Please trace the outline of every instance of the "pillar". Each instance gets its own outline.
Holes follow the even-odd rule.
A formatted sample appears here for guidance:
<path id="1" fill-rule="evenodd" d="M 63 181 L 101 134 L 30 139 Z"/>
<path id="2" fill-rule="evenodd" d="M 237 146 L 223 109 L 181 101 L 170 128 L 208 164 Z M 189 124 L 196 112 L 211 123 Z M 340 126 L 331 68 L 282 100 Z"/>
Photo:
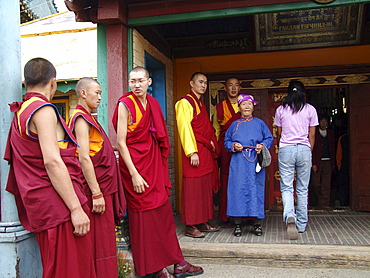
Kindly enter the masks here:
<path id="1" fill-rule="evenodd" d="M 1 199 L 0 226 L 0 261 L 1 277 L 41 277 L 42 268 L 40 258 L 38 246 L 34 235 L 23 228 L 20 223 L 18 218 L 17 211 L 13 195 L 5 191 L 8 173 L 9 168 L 6 161 L 0 158 L 0 195 Z M 0 103 L 0 153 L 3 158 L 10 123 L 13 116 L 9 109 L 8 103 L 21 99 L 22 94 L 21 87 L 21 79 L 20 21 L 19 1 L 15 0 L 9 1 L 0 1 L 0 37 L 3 39 L 0 45 L 0 67 L 1 71 L 0 80 L 0 87 L 2 90 L 2 100 Z"/>

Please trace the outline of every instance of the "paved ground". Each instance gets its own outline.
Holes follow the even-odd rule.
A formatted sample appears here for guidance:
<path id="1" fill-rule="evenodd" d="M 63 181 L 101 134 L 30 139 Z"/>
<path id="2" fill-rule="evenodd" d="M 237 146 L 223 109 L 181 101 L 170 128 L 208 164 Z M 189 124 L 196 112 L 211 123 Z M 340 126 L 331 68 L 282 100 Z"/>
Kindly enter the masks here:
<path id="1" fill-rule="evenodd" d="M 206 272 L 200 278 L 217 277 L 283 277 L 287 278 L 310 277 L 334 277 L 338 278 L 351 277 L 370 277 L 370 212 L 355 212 L 345 209 L 328 211 L 309 211 L 309 222 L 306 232 L 299 235 L 298 240 L 289 240 L 287 235 L 285 226 L 282 220 L 282 212 L 267 212 L 262 224 L 264 232 L 262 236 L 255 236 L 252 231 L 253 226 L 248 226 L 243 222 L 243 233 L 241 237 L 234 237 L 233 232 L 234 228 L 222 228 L 219 232 L 207 233 L 205 238 L 197 239 L 184 236 L 185 225 L 181 223 L 179 215 L 175 217 L 179 241 L 184 255 L 188 261 L 196 265 L 201 265 Z M 212 220 L 212 224 L 220 225 L 220 220 Z"/>
<path id="2" fill-rule="evenodd" d="M 299 268 L 270 267 L 261 267 L 242 265 L 235 265 L 231 266 L 227 265 L 203 264 L 204 274 L 193 277 L 206 278 L 253 278 L 276 278 L 280 277 L 289 278 L 349 278 L 347 277 L 356 278 L 370 278 L 370 270 L 358 269 L 344 269 L 322 268 L 309 268 L 305 269 Z"/>
<path id="3" fill-rule="evenodd" d="M 262 225 L 264 232 L 262 236 L 256 236 L 252 233 L 253 226 L 246 226 L 244 221 L 242 229 L 243 233 L 241 237 L 235 237 L 233 234 L 234 228 L 224 228 L 220 231 L 215 233 L 208 233 L 204 239 L 196 239 L 184 236 L 185 229 L 185 225 L 180 222 L 180 216 L 176 217 L 177 232 L 180 243 L 195 242 L 202 243 L 206 242 L 211 243 L 250 243 L 273 244 L 301 244 L 324 245 L 370 246 L 370 213 L 364 212 L 355 212 L 348 210 L 334 210 L 332 211 L 309 211 L 309 222 L 306 232 L 299 235 L 298 240 L 289 240 L 287 235 L 285 226 L 282 220 L 282 212 L 266 212 L 266 219 L 263 220 Z M 212 224 L 221 224 L 215 219 Z"/>

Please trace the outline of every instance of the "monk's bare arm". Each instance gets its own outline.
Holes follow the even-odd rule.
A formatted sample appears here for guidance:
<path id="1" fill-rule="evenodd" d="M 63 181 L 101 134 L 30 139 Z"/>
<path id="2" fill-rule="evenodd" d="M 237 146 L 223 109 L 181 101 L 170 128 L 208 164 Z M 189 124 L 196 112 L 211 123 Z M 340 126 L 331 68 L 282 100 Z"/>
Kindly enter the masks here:
<path id="1" fill-rule="evenodd" d="M 30 124 L 31 124 L 31 129 L 38 134 L 39 141 L 43 157 L 45 167 L 52 184 L 55 189 L 71 212 L 71 219 L 75 230 L 74 231 L 75 235 L 81 236 L 86 234 L 90 229 L 90 221 L 83 209 L 75 192 L 67 169 L 60 155 L 60 150 L 58 145 L 57 126 L 58 122 L 54 108 L 48 105 L 42 108 L 41 108 L 32 116 Z"/>
<path id="2" fill-rule="evenodd" d="M 79 158 L 86 181 L 93 195 L 101 194 L 101 190 L 98 183 L 95 172 L 94 166 L 91 159 L 90 154 L 90 141 L 89 137 L 90 131 L 90 124 L 85 121 L 81 116 L 76 119 L 74 131 L 76 136 L 77 141 L 80 147 L 78 151 Z M 92 209 L 92 213 L 103 214 L 105 210 L 105 203 L 104 197 L 92 200 L 93 205 Z"/>
<path id="3" fill-rule="evenodd" d="M 127 167 L 132 179 L 133 183 L 134 191 L 138 193 L 142 193 L 145 192 L 145 188 L 149 186 L 142 176 L 138 172 L 133 162 L 129 151 L 127 145 L 126 141 L 127 137 L 128 117 L 128 111 L 126 107 L 121 103 L 119 103 L 118 114 L 117 133 L 117 137 L 119 152 L 124 162 Z"/>

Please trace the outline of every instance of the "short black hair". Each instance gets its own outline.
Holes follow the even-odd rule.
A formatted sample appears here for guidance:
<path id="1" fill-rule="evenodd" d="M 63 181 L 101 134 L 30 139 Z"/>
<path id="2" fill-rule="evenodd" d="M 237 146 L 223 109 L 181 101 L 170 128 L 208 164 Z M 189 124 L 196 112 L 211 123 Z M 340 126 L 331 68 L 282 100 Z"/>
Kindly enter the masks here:
<path id="1" fill-rule="evenodd" d="M 206 77 L 208 76 L 202 72 L 196 72 L 194 73 L 193 73 L 190 79 L 191 81 L 195 81 L 193 80 L 199 75 L 204 75 Z"/>
<path id="2" fill-rule="evenodd" d="M 88 87 L 92 84 L 96 84 L 100 85 L 100 83 L 96 80 L 90 77 L 83 77 L 77 82 L 75 91 L 78 97 L 80 95 L 80 91 L 83 89 L 90 88 Z"/>
<path id="3" fill-rule="evenodd" d="M 146 78 L 150 78 L 150 75 L 148 70 L 143 67 L 139 66 L 138 66 L 134 68 L 129 72 L 132 73 L 130 72 L 135 72 L 144 71 L 145 73 Z"/>
<path id="4" fill-rule="evenodd" d="M 330 120 L 330 116 L 326 113 L 321 113 L 323 114 L 319 114 L 318 117 L 319 121 L 324 120 L 322 119 L 326 119 L 328 122 Z"/>
<path id="5" fill-rule="evenodd" d="M 32 85 L 39 85 L 46 86 L 47 84 L 51 79 L 56 77 L 56 70 L 53 64 L 49 61 L 43 58 L 37 57 L 39 58 L 34 58 L 28 61 L 25 66 L 24 68 L 24 72 L 25 82 L 26 87 Z"/>
<path id="6" fill-rule="evenodd" d="M 232 76 L 228 77 L 225 81 L 225 86 L 230 79 L 235 79 L 239 81 L 237 82 L 240 82 L 239 78 L 238 78 L 234 76 Z"/>

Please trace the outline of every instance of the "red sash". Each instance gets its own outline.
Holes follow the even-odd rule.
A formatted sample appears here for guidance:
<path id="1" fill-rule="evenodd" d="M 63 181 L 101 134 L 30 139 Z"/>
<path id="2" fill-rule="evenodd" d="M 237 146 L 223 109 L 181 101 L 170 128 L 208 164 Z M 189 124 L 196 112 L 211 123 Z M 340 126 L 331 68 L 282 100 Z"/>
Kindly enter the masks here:
<path id="1" fill-rule="evenodd" d="M 133 191 L 133 186 L 132 179 L 124 162 L 120 155 L 120 168 L 125 190 L 127 202 L 130 209 L 137 212 L 144 211 L 160 207 L 168 200 L 169 190 L 172 187 L 169 180 L 167 158 L 170 152 L 170 146 L 166 126 L 159 103 L 147 93 L 147 103 L 145 111 L 141 103 L 133 93 L 129 92 L 119 99 L 115 109 L 112 121 L 115 129 L 117 132 L 118 112 L 118 105 L 121 101 L 129 111 L 132 118 L 136 118 L 135 104 L 140 108 L 140 112 L 143 115 L 135 130 L 127 133 L 126 143 L 130 153 L 133 162 L 139 173 L 146 181 L 149 185 L 145 192 L 139 194 Z M 133 99 L 127 97 L 132 95 Z"/>
<path id="2" fill-rule="evenodd" d="M 6 190 L 13 194 L 17 205 L 19 218 L 24 228 L 32 232 L 38 232 L 55 227 L 64 222 L 70 220 L 70 212 L 65 204 L 54 188 L 46 171 L 40 146 L 35 134 L 31 137 L 26 134 L 28 121 L 37 110 L 46 105 L 50 105 L 55 108 L 56 113 L 66 132 L 67 149 L 60 149 L 61 156 L 69 172 L 74 189 L 82 205 L 88 201 L 82 189 L 82 173 L 79 162 L 75 156 L 76 146 L 77 144 L 73 135 L 66 125 L 63 119 L 59 116 L 57 108 L 48 101 L 43 95 L 35 93 L 27 93 L 25 96 L 25 101 L 35 96 L 34 100 L 25 108 L 19 116 L 19 121 L 21 128 L 21 134 L 18 127 L 18 117 L 15 115 L 10 127 L 4 158 L 9 162 L 10 166 Z M 12 112 L 18 111 L 24 102 L 15 102 L 9 105 Z"/>
<path id="3" fill-rule="evenodd" d="M 183 175 L 186 177 L 200 177 L 214 171 L 218 168 L 216 160 L 219 156 L 220 152 L 217 142 L 214 130 L 205 107 L 204 103 L 191 91 L 190 93 L 182 98 L 186 99 L 190 103 L 194 110 L 194 116 L 191 124 L 196 141 L 197 142 L 198 154 L 200 161 L 199 167 L 194 167 L 190 165 L 190 160 L 185 154 L 183 150 L 182 155 Z M 219 183 L 218 179 L 213 181 L 213 190 L 215 190 L 219 187 Z M 212 140 L 215 144 L 216 152 L 212 152 L 213 147 L 210 142 Z M 200 109 L 200 113 L 196 115 L 196 102 Z"/>
<path id="4" fill-rule="evenodd" d="M 239 112 L 235 112 L 229 99 L 226 99 L 225 101 L 229 112 L 232 116 L 226 123 L 221 125 L 220 135 L 219 136 L 219 141 L 222 137 L 222 144 L 227 130 L 233 122 L 241 117 L 240 113 Z M 216 104 L 217 118 L 222 121 L 225 120 L 224 114 L 225 116 L 225 114 L 223 102 Z"/>

